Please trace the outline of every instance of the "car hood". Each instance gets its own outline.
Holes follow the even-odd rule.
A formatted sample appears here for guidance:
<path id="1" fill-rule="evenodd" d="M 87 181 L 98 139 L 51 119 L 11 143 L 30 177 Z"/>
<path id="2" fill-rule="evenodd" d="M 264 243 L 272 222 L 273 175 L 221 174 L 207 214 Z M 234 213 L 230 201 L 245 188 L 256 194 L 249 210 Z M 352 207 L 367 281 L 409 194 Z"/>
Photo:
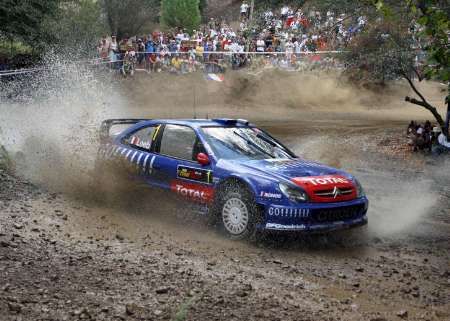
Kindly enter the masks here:
<path id="1" fill-rule="evenodd" d="M 277 159 L 255 160 L 245 161 L 241 162 L 241 165 L 252 171 L 260 171 L 275 177 L 290 180 L 293 178 L 314 176 L 335 175 L 343 175 L 350 178 L 350 176 L 344 172 L 328 166 L 319 163 L 313 162 L 298 158 L 294 159 Z"/>

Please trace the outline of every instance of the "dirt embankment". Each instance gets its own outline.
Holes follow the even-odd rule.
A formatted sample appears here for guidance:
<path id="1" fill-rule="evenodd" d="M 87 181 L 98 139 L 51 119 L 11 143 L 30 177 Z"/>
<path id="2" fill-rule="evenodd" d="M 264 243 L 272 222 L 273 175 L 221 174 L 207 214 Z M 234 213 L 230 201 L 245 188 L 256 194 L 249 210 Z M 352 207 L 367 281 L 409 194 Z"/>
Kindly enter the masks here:
<path id="1" fill-rule="evenodd" d="M 121 93 L 131 101 L 130 108 L 145 116 L 156 117 L 191 117 L 195 115 L 200 118 L 221 116 L 226 117 L 244 117 L 254 120 L 299 120 L 322 117 L 327 118 L 341 117 L 407 120 L 411 118 L 427 119 L 431 116 L 428 111 L 405 102 L 403 97 L 413 94 L 407 84 L 400 81 L 376 92 L 353 87 L 338 75 L 331 72 L 326 74 L 317 72 L 301 73 L 285 72 L 277 70 L 266 70 L 259 73 L 235 72 L 228 72 L 223 83 L 205 80 L 201 73 L 181 76 L 159 75 L 152 77 L 142 75 L 120 87 Z M 423 93 L 444 113 L 445 87 L 438 84 L 425 82 L 419 86 Z"/>

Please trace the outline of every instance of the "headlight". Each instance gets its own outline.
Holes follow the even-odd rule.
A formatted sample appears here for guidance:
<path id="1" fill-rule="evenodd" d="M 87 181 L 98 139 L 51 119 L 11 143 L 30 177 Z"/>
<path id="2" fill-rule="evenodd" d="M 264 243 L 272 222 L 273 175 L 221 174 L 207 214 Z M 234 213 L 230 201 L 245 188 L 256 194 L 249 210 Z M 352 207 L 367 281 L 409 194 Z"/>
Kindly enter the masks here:
<path id="1" fill-rule="evenodd" d="M 308 201 L 308 196 L 305 191 L 297 187 L 293 186 L 283 183 L 279 183 L 279 187 L 282 193 L 290 200 L 294 202 L 304 202 Z"/>
<path id="2" fill-rule="evenodd" d="M 365 192 L 362 186 L 357 179 L 352 180 L 354 181 L 356 187 L 357 197 L 358 198 L 360 198 L 366 196 Z"/>

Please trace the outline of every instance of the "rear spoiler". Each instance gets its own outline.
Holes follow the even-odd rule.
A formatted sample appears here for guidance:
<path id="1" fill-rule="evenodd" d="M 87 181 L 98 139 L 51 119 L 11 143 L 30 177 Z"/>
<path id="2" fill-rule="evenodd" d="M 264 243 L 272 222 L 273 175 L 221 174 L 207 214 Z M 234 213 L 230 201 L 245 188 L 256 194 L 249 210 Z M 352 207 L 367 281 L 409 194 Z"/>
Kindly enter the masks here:
<path id="1" fill-rule="evenodd" d="M 143 121 L 148 121 L 152 119 L 109 119 L 107 120 L 106 120 L 101 123 L 100 132 L 100 141 L 103 142 L 107 141 L 110 137 L 110 130 L 113 126 L 118 125 L 133 125 Z"/>

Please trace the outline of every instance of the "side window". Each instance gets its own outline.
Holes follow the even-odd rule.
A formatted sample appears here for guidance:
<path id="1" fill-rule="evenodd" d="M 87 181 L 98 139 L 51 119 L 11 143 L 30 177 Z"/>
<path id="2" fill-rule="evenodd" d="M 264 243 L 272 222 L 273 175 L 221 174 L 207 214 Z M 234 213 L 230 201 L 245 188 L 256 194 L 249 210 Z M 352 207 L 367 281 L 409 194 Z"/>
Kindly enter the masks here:
<path id="1" fill-rule="evenodd" d="M 193 160 L 194 156 L 194 146 L 197 142 L 197 138 L 196 134 L 192 128 L 186 126 L 172 125 L 169 124 L 165 126 L 161 141 L 160 152 L 161 154 L 186 160 Z"/>
<path id="2" fill-rule="evenodd" d="M 147 150 L 149 151 L 151 149 L 153 138 L 156 133 L 158 126 L 153 126 L 149 127 L 146 127 L 137 131 L 131 135 L 126 139 L 126 143 L 127 143 L 132 146 Z"/>

